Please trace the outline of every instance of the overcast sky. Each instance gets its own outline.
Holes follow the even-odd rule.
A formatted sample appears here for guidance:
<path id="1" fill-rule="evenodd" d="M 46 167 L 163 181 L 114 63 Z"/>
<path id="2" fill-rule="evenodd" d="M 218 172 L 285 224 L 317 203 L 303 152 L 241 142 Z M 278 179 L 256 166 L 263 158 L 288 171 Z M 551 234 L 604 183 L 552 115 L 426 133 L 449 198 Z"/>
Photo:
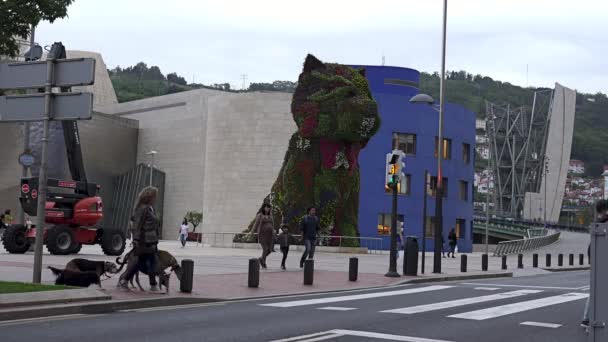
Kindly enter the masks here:
<path id="1" fill-rule="evenodd" d="M 36 39 L 42 45 L 61 40 L 69 49 L 101 52 L 108 67 L 133 65 L 140 61 L 159 66 L 164 73 L 175 72 L 187 78 L 188 82 L 211 83 L 229 82 L 239 89 L 242 84 L 241 75 L 246 74 L 249 82 L 297 79 L 305 54 L 312 53 L 326 62 L 380 65 L 384 54 L 387 65 L 408 67 L 431 72 L 440 70 L 442 4 L 441 0 L 375 0 L 371 1 L 353 0 L 256 0 L 76 0 L 69 10 L 69 18 L 51 24 L 43 23 L 37 28 Z M 555 81 L 583 92 L 608 92 L 608 0 L 450 0 L 448 6 L 447 70 L 463 70 L 524 86 L 552 86 Z"/>

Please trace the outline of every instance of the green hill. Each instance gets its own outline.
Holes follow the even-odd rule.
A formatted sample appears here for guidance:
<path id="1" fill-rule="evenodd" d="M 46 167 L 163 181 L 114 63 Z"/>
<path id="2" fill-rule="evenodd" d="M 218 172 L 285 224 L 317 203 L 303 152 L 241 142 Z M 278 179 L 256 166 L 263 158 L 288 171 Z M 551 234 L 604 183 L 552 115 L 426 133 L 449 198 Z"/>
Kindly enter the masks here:
<path id="1" fill-rule="evenodd" d="M 588 175 L 597 176 L 601 174 L 603 165 L 608 163 L 608 98 L 605 94 L 577 94 L 576 115 L 571 159 L 579 159 L 585 162 Z M 485 117 L 485 100 L 500 104 L 509 104 L 515 106 L 525 106 L 529 112 L 533 101 L 534 91 L 542 88 L 524 88 L 505 82 L 497 81 L 487 76 L 473 75 L 463 71 L 447 73 L 446 96 L 448 101 L 460 104 L 473 111 L 480 117 Z M 148 67 L 145 63 L 141 62 L 134 66 L 123 69 L 119 67 L 109 71 L 119 102 L 124 102 L 200 88 L 216 89 L 235 92 L 228 83 L 207 85 L 201 84 L 188 84 L 185 79 L 174 73 L 163 75 L 157 66 Z M 272 83 L 251 83 L 247 91 L 276 91 L 293 92 L 297 83 L 289 81 L 276 81 Z M 437 73 L 431 74 L 422 72 L 420 79 L 420 90 L 439 99 L 439 77 Z"/>

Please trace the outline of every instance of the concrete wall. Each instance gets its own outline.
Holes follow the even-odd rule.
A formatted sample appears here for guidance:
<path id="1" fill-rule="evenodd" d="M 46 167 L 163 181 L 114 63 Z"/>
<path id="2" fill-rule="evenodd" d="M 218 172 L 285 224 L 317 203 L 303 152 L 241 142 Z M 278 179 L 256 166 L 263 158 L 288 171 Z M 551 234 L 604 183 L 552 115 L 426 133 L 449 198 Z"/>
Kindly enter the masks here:
<path id="1" fill-rule="evenodd" d="M 240 231 L 250 222 L 264 197 L 268 194 L 282 164 L 289 138 L 296 128 L 290 113 L 291 94 L 277 93 L 231 93 L 205 89 L 201 89 L 113 105 L 105 106 L 99 109 L 109 114 L 138 120 L 140 129 L 138 141 L 137 163 L 151 163 L 151 157 L 145 153 L 151 150 L 157 151 L 154 162 L 155 166 L 166 173 L 163 227 L 163 237 L 173 239 L 185 212 L 192 210 L 202 211 L 204 216 L 202 232 L 231 231 Z"/>
<path id="2" fill-rule="evenodd" d="M 255 92 L 224 98 L 209 98 L 209 114 L 205 166 L 206 172 L 204 190 L 204 232 L 240 232 L 247 227 L 264 199 L 270 192 L 282 165 L 290 137 L 297 129 L 290 112 L 291 94 Z"/>

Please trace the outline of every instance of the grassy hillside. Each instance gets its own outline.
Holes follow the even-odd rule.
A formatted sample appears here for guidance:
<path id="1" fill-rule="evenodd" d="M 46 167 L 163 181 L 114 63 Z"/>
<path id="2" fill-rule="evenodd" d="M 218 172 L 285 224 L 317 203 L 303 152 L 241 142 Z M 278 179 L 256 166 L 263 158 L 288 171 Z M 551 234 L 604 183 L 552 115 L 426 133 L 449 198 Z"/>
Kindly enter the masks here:
<path id="1" fill-rule="evenodd" d="M 577 101 L 572 158 L 583 160 L 586 165 L 588 174 L 594 176 L 601 174 L 603 165 L 608 163 L 608 98 L 605 94 L 577 94 Z M 500 104 L 510 104 L 514 106 L 525 106 L 530 112 L 534 93 L 537 88 L 524 88 L 505 82 L 498 81 L 486 76 L 473 75 L 464 71 L 448 72 L 447 89 L 446 95 L 448 101 L 460 104 L 477 113 L 478 117 L 485 117 L 485 100 Z M 148 67 L 145 63 L 141 62 L 134 66 L 122 69 L 118 67 L 109 71 L 119 102 L 123 102 L 200 88 L 208 88 L 226 91 L 233 91 L 228 83 L 207 85 L 199 84 L 187 84 L 184 78 L 172 73 L 164 75 L 157 66 Z M 272 83 L 251 83 L 247 91 L 278 91 L 293 92 L 296 83 L 288 81 L 276 81 Z M 439 76 L 435 74 L 421 73 L 420 90 L 439 99 Z"/>

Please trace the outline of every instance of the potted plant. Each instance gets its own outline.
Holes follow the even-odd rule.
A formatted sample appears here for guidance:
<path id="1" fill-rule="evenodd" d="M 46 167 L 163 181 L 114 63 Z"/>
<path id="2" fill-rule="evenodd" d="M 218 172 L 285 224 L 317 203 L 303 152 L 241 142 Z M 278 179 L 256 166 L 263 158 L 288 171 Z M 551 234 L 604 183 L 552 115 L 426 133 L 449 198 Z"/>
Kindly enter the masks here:
<path id="1" fill-rule="evenodd" d="M 201 241 L 202 239 L 202 233 L 198 233 L 197 234 L 196 229 L 200 224 L 201 223 L 203 218 L 203 214 L 201 212 L 195 211 L 190 211 L 186 213 L 185 217 L 190 224 L 192 224 L 193 228 L 192 232 L 189 232 L 188 235 L 187 241 Z"/>

